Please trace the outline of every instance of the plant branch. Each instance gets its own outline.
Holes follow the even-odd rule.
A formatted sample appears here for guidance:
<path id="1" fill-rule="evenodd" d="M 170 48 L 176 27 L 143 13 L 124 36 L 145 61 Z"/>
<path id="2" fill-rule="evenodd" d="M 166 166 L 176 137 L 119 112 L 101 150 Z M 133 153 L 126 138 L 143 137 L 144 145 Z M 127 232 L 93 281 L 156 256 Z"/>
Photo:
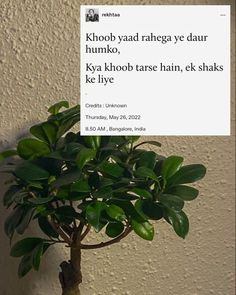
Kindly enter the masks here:
<path id="1" fill-rule="evenodd" d="M 64 241 L 70 245 L 72 242 L 71 238 L 69 237 L 59 225 L 59 224 L 56 223 L 53 219 L 54 218 L 48 217 L 48 220 L 51 225 L 55 231 L 59 234 Z"/>
<path id="2" fill-rule="evenodd" d="M 81 234 L 83 230 L 85 224 L 81 221 L 80 221 L 79 225 L 75 228 L 74 229 L 72 239 L 74 247 L 75 246 L 77 246 L 80 242 L 81 238 Z"/>
<path id="3" fill-rule="evenodd" d="M 96 249 L 105 247 L 119 242 L 129 234 L 132 230 L 132 228 L 131 227 L 127 227 L 125 231 L 122 234 L 115 238 L 106 242 L 102 242 L 98 244 L 87 245 L 85 244 L 80 244 L 80 248 L 83 249 Z"/>
<path id="4" fill-rule="evenodd" d="M 86 236 L 89 232 L 91 228 L 91 225 L 87 225 L 86 229 L 85 230 L 81 236 L 80 238 L 81 242 Z"/>

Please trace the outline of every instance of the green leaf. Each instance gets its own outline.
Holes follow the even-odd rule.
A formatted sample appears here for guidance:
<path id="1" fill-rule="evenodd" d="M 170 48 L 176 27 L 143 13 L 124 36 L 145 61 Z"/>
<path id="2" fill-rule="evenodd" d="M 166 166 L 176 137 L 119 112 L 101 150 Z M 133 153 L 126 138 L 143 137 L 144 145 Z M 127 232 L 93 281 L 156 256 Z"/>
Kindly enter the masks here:
<path id="1" fill-rule="evenodd" d="M 177 211 L 181 210 L 184 206 L 184 202 L 183 199 L 182 199 L 177 196 L 169 194 L 162 194 L 158 196 L 158 200 L 164 205 L 169 208 L 171 208 Z"/>
<path id="2" fill-rule="evenodd" d="M 50 153 L 50 149 L 48 145 L 46 143 L 33 138 L 27 138 L 19 141 L 17 147 L 17 151 L 20 157 L 21 157 L 24 159 L 35 159 L 48 154 Z"/>
<path id="3" fill-rule="evenodd" d="M 64 134 L 73 127 L 76 123 L 80 121 L 80 112 L 77 108 L 76 110 L 75 108 L 74 113 L 68 114 L 64 117 L 67 117 L 65 118 L 59 122 L 59 126 L 57 134 L 57 138 L 59 138 L 63 136 L 63 134 Z M 61 115 L 64 113 L 61 113 L 57 115 Z M 69 109 L 68 111 L 70 111 Z"/>
<path id="4" fill-rule="evenodd" d="M 16 228 L 20 222 L 24 213 L 24 207 L 22 206 L 18 206 L 12 211 L 5 221 L 4 226 L 4 230 L 6 235 L 11 239 L 13 235 Z"/>
<path id="5" fill-rule="evenodd" d="M 96 172 L 94 172 L 89 175 L 88 182 L 90 187 L 94 189 L 98 188 L 100 183 L 100 177 L 98 173 L 99 172 L 94 171 Z"/>
<path id="6" fill-rule="evenodd" d="M 90 192 L 91 190 L 91 189 L 87 181 L 78 181 L 74 183 L 73 184 L 71 187 L 71 191 L 76 192 Z"/>
<path id="7" fill-rule="evenodd" d="M 168 181 L 167 186 L 172 186 L 180 184 L 191 183 L 192 183 L 201 179 L 205 176 L 206 172 L 206 167 L 200 164 L 191 164 L 193 165 L 189 165 L 181 167 L 178 172 L 173 175 Z"/>
<path id="8" fill-rule="evenodd" d="M 80 114 L 80 105 L 77 105 L 67 110 L 65 110 L 55 115 L 51 115 L 48 119 L 48 121 L 52 122 L 52 121 L 58 124 L 59 125 L 63 125 L 64 122 L 68 120 L 70 120 L 74 118 L 79 116 Z"/>
<path id="9" fill-rule="evenodd" d="M 159 204 L 146 200 L 137 200 L 135 204 L 135 207 L 138 213 L 145 219 L 158 220 L 162 218 L 163 216 L 163 212 L 162 208 Z"/>
<path id="10" fill-rule="evenodd" d="M 48 112 L 52 114 L 53 115 L 54 115 L 58 114 L 60 110 L 62 107 L 67 108 L 69 108 L 69 104 L 68 101 L 61 101 L 57 103 L 56 103 L 50 107 L 49 106 Z"/>
<path id="11" fill-rule="evenodd" d="M 107 177 L 102 177 L 100 181 L 99 186 L 101 188 L 113 185 L 114 184 L 114 180 L 113 179 L 105 178 Z"/>
<path id="12" fill-rule="evenodd" d="M 93 196 L 97 198 L 101 198 L 108 199 L 112 197 L 112 188 L 110 186 L 106 186 L 106 187 L 99 188 L 97 191 L 93 192 Z"/>
<path id="13" fill-rule="evenodd" d="M 10 255 L 13 257 L 20 257 L 25 255 L 31 252 L 35 247 L 41 243 L 43 243 L 43 239 L 34 237 L 28 237 L 30 238 L 26 238 L 15 243 L 11 250 Z"/>
<path id="14" fill-rule="evenodd" d="M 189 230 L 189 223 L 187 215 L 182 211 L 177 211 L 168 208 L 166 211 L 167 217 L 169 221 L 172 225 L 176 234 L 184 239 L 187 235 Z"/>
<path id="15" fill-rule="evenodd" d="M 41 230 L 48 236 L 54 238 L 58 238 L 58 234 L 53 228 L 49 222 L 48 223 L 47 217 L 43 216 L 40 216 L 38 219 L 38 223 Z"/>
<path id="16" fill-rule="evenodd" d="M 150 169 L 146 167 L 139 167 L 136 171 L 136 176 L 142 177 L 149 178 L 158 182 L 158 179 L 155 173 Z"/>
<path id="17" fill-rule="evenodd" d="M 76 159 L 77 164 L 80 169 L 82 169 L 86 164 L 87 163 L 92 160 L 96 157 L 96 150 L 88 148 L 82 148 L 78 155 Z"/>
<path id="18" fill-rule="evenodd" d="M 22 207 L 24 208 L 24 212 L 22 212 L 22 217 L 19 223 L 16 228 L 16 232 L 19 234 L 23 234 L 27 228 L 32 218 L 33 213 L 33 209 L 32 207 L 27 205 L 23 205 Z"/>
<path id="19" fill-rule="evenodd" d="M 49 175 L 49 173 L 45 170 L 38 166 L 28 161 L 24 161 L 23 163 L 19 164 L 16 168 L 14 172 L 17 177 L 28 182 L 35 181 L 43 180 L 48 179 Z"/>
<path id="20" fill-rule="evenodd" d="M 55 123 L 51 122 L 45 122 L 38 124 L 31 127 L 29 132 L 37 138 L 47 143 L 48 143 L 52 144 L 56 142 L 57 138 L 58 127 Z"/>
<path id="21" fill-rule="evenodd" d="M 78 181 L 81 175 L 81 170 L 77 169 L 75 170 L 61 174 L 52 185 L 53 188 L 58 188 L 65 185 L 72 184 L 74 182 Z"/>
<path id="22" fill-rule="evenodd" d="M 124 227 L 123 223 L 119 222 L 114 222 L 116 223 L 109 223 L 106 228 L 106 232 L 107 236 L 111 237 L 109 238 L 114 238 L 118 236 L 124 231 Z"/>
<path id="23" fill-rule="evenodd" d="M 180 168 L 182 164 L 184 159 L 181 157 L 175 156 L 171 156 L 167 158 L 163 161 L 161 172 L 161 176 L 162 174 L 163 178 L 167 180 L 168 179 L 176 173 Z"/>
<path id="24" fill-rule="evenodd" d="M 121 177 L 123 175 L 124 169 L 121 167 L 116 163 L 114 163 L 104 162 L 104 163 L 101 168 L 102 172 L 109 175 L 114 177 L 117 178 Z"/>
<path id="25" fill-rule="evenodd" d="M 74 142 L 70 142 L 72 143 L 69 143 L 65 145 L 63 150 L 61 152 L 62 156 L 66 159 L 69 158 L 73 158 L 73 160 L 78 153 L 83 147 L 80 143 Z"/>
<path id="26" fill-rule="evenodd" d="M 21 187 L 17 185 L 13 185 L 11 186 L 10 186 L 8 190 L 5 193 L 3 198 L 3 202 L 4 206 L 5 206 L 9 207 L 14 201 L 16 196 L 18 195 L 16 194 L 22 190 L 22 187 Z"/>
<path id="27" fill-rule="evenodd" d="M 151 151 L 147 151 L 143 153 L 142 154 L 140 157 L 139 161 L 137 163 L 137 167 L 146 167 L 152 170 L 154 169 L 156 162 L 157 156 L 155 152 Z"/>
<path id="28" fill-rule="evenodd" d="M 38 271 L 39 269 L 40 264 L 43 253 L 44 248 L 44 244 L 43 242 L 39 244 L 34 248 L 34 249 L 31 255 L 32 255 L 32 265 L 35 270 Z"/>
<path id="29" fill-rule="evenodd" d="M 198 196 L 199 192 L 198 190 L 192 187 L 187 186 L 183 185 L 176 185 L 178 186 L 171 187 L 171 188 L 167 190 L 167 193 L 175 195 L 179 197 L 185 201 L 189 201 L 193 200 Z"/>
<path id="30" fill-rule="evenodd" d="M 101 143 L 101 136 L 84 136 L 83 139 L 85 143 L 87 146 L 88 147 L 96 150 L 100 147 Z"/>
<path id="31" fill-rule="evenodd" d="M 128 192 L 132 192 L 141 197 L 144 198 L 148 199 L 152 199 L 152 194 L 148 191 L 144 189 L 140 188 L 134 188 Z"/>
<path id="32" fill-rule="evenodd" d="M 125 200 L 124 200 L 111 199 L 107 201 L 108 204 L 111 205 L 109 204 L 114 204 L 121 208 L 122 208 L 125 213 L 126 216 L 129 217 L 136 217 L 137 213 L 134 207 L 134 206 L 131 201 Z"/>
<path id="33" fill-rule="evenodd" d="M 95 202 L 87 206 L 86 211 L 86 218 L 89 224 L 90 224 L 94 227 L 95 231 L 99 232 L 104 226 L 105 224 L 101 221 L 102 213 L 106 208 L 106 204 L 100 201 L 95 201 Z"/>
<path id="34" fill-rule="evenodd" d="M 20 262 L 18 269 L 18 277 L 21 278 L 25 276 L 32 268 L 32 259 L 31 254 L 30 254 L 23 256 Z"/>
<path id="35" fill-rule="evenodd" d="M 38 197 L 29 199 L 29 203 L 30 202 L 37 205 L 44 204 L 49 202 L 53 200 L 54 196 L 52 195 L 51 195 L 47 197 Z"/>
<path id="36" fill-rule="evenodd" d="M 126 217 L 124 210 L 118 206 L 114 204 L 109 205 L 106 209 L 106 213 L 112 218 L 118 221 L 123 221 L 127 218 Z"/>
<path id="37" fill-rule="evenodd" d="M 1 161 L 13 156 L 18 155 L 17 151 L 15 150 L 6 150 L 8 151 L 1 152 L 0 155 L 0 161 Z"/>
<path id="38" fill-rule="evenodd" d="M 153 240 L 154 236 L 154 228 L 152 224 L 145 220 L 140 220 L 132 219 L 131 224 L 134 231 L 137 235 L 146 240 L 150 240 L 149 241 Z"/>
<path id="39" fill-rule="evenodd" d="M 89 193 L 81 192 L 69 192 L 68 194 L 64 196 L 64 199 L 67 200 L 72 201 L 76 201 L 83 200 L 87 198 L 90 198 L 90 194 Z"/>
<path id="40" fill-rule="evenodd" d="M 64 206 L 62 206 L 56 209 L 55 212 L 56 217 L 62 222 L 68 223 L 69 224 L 75 219 L 78 217 L 78 213 L 76 212 L 74 208 L 68 205 Z"/>

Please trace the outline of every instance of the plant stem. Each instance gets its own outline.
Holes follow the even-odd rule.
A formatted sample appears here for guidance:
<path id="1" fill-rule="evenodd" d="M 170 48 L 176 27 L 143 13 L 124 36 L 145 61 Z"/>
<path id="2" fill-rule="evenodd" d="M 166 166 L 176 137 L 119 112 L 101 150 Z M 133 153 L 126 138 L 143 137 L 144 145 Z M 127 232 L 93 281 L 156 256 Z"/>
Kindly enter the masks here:
<path id="1" fill-rule="evenodd" d="M 48 220 L 49 222 L 55 231 L 61 236 L 64 241 L 70 245 L 72 242 L 71 238 L 69 237 L 57 223 L 55 223 L 55 222 L 49 215 Z"/>
<path id="2" fill-rule="evenodd" d="M 61 271 L 59 274 L 59 278 L 63 292 L 62 291 L 62 295 L 80 295 L 79 286 L 79 285 L 82 281 L 81 264 L 81 249 L 72 245 L 70 249 L 70 261 L 63 261 L 60 266 L 61 267 Z"/>
<path id="3" fill-rule="evenodd" d="M 86 236 L 89 232 L 91 228 L 91 225 L 87 225 L 87 226 L 84 232 L 83 231 L 83 235 L 82 233 L 80 239 L 82 241 Z"/>
<path id="4" fill-rule="evenodd" d="M 106 242 L 102 242 L 98 244 L 93 244 L 89 245 L 85 244 L 80 244 L 80 248 L 83 249 L 96 249 L 105 247 L 119 242 L 129 234 L 132 230 L 132 228 L 131 227 L 127 227 L 125 231 L 122 234 L 115 238 Z"/>

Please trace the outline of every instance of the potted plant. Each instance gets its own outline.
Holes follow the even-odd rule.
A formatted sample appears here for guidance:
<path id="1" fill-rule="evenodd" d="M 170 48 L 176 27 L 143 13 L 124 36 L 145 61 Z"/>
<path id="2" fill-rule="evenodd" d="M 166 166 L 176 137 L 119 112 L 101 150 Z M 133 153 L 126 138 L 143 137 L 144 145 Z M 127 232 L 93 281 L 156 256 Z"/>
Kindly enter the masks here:
<path id="1" fill-rule="evenodd" d="M 187 236 L 189 228 L 189 222 L 187 216 L 183 211 L 184 203 L 195 199 L 198 194 L 198 190 L 186 184 L 192 183 L 203 178 L 207 170 L 202 164 L 183 165 L 183 157 L 173 155 L 165 157 L 153 151 L 144 149 L 145 144 L 161 147 L 159 142 L 153 141 L 135 142 L 140 138 L 136 136 L 83 136 L 70 130 L 80 119 L 80 105 L 70 108 L 68 102 L 62 101 L 48 108 L 50 115 L 47 120 L 30 128 L 31 137 L 22 139 L 18 142 L 16 150 L 8 150 L 1 153 L 0 158 L 6 165 L 2 166 L 2 171 L 10 174 L 11 178 L 7 181 L 8 189 L 4 195 L 3 200 L 4 205 L 12 211 L 5 221 L 5 232 L 11 241 L 15 233 L 20 235 L 24 234 L 31 221 L 36 220 L 39 227 L 43 233 L 41 237 L 27 237 L 16 242 L 11 248 L 11 256 L 21 258 L 19 265 L 18 274 L 20 278 L 26 275 L 31 269 L 38 270 L 42 256 L 53 244 L 65 244 L 70 251 L 70 260 L 61 262 L 61 271 L 59 275 L 63 295 L 80 295 L 79 285 L 82 281 L 81 266 L 81 250 L 102 248 L 119 242 L 130 234 L 135 234 L 146 240 L 153 241 L 154 229 L 152 222 L 163 218 L 172 226 L 176 234 L 182 238 Z M 97 232 L 104 231 L 107 236 L 106 241 L 96 244 L 88 244 L 85 240 L 91 230 Z M 11 161 L 10 157 L 15 157 L 15 161 Z M 62 107 L 67 109 L 61 112 Z"/>

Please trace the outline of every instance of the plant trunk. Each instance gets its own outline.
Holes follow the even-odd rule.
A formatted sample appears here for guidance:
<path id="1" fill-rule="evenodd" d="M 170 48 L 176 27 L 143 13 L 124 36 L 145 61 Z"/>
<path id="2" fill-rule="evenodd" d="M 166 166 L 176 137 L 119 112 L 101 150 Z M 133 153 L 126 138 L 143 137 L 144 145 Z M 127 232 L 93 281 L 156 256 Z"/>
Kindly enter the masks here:
<path id="1" fill-rule="evenodd" d="M 61 271 L 59 274 L 59 279 L 61 284 L 62 290 L 62 295 L 80 295 L 79 285 L 82 281 L 81 264 L 81 249 L 79 248 L 73 248 L 73 246 L 72 245 L 70 252 L 70 261 L 63 261 L 60 266 L 61 267 Z"/>

